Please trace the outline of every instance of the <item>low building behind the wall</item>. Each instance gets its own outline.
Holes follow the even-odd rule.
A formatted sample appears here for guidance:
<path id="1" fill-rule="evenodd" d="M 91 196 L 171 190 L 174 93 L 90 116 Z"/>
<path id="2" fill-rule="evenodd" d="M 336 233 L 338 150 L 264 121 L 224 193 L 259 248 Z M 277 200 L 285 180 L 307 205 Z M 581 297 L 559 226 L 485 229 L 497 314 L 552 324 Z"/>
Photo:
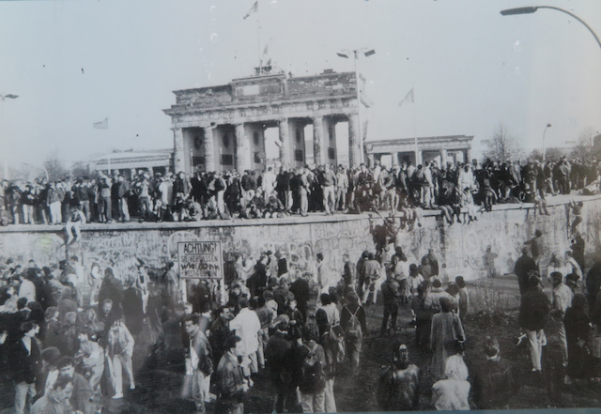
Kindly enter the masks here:
<path id="1" fill-rule="evenodd" d="M 133 151 L 115 152 L 98 156 L 93 159 L 90 163 L 90 171 L 99 171 L 109 175 L 114 174 L 115 171 L 124 175 L 127 179 L 131 179 L 140 170 L 149 172 L 153 176 L 157 173 L 164 174 L 173 170 L 173 148 L 165 149 L 141 151 Z"/>

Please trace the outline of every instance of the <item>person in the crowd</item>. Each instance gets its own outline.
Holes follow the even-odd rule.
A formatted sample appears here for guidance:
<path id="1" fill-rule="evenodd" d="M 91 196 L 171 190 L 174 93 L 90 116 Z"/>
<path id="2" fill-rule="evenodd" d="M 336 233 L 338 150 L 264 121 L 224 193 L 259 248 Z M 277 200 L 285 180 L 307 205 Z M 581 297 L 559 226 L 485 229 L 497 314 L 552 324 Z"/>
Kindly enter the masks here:
<path id="1" fill-rule="evenodd" d="M 78 411 L 84 414 L 93 414 L 93 408 L 90 402 L 93 399 L 94 393 L 88 381 L 81 375 L 75 371 L 76 364 L 73 358 L 68 356 L 64 356 L 58 360 L 57 365 L 59 372 L 59 378 L 64 377 L 68 378 L 73 383 L 73 389 L 72 394 L 69 400 L 73 410 Z"/>
<path id="2" fill-rule="evenodd" d="M 463 321 L 469 310 L 469 295 L 467 290 L 466 283 L 463 276 L 458 276 L 454 279 L 456 283 L 459 288 L 459 302 L 458 307 L 460 319 Z"/>
<path id="3" fill-rule="evenodd" d="M 11 356 L 9 363 L 15 388 L 14 408 L 16 414 L 23 414 L 31 405 L 32 400 L 36 393 L 35 382 L 36 377 L 41 368 L 42 363 L 40 346 L 36 337 L 39 330 L 39 326 L 29 321 L 25 321 L 20 328 L 20 338 L 17 340 L 9 351 Z"/>
<path id="4" fill-rule="evenodd" d="M 295 382 L 293 380 L 291 363 L 292 357 L 291 352 L 293 339 L 288 333 L 290 328 L 288 315 L 283 314 L 278 317 L 275 327 L 276 331 L 268 340 L 265 351 L 265 355 L 271 376 L 271 380 L 276 390 L 276 401 L 275 410 L 277 413 L 290 412 L 294 412 L 296 404 Z"/>
<path id="5" fill-rule="evenodd" d="M 184 388 L 182 391 L 182 397 L 186 398 L 190 398 L 195 402 L 197 413 L 203 413 L 206 411 L 205 406 L 205 402 L 210 400 L 209 390 L 211 378 L 214 370 L 212 351 L 208 338 L 200 327 L 200 315 L 196 314 L 190 314 L 184 319 L 185 329 L 190 339 L 187 356 L 185 361 L 186 367 L 186 378 L 184 382 Z"/>
<path id="6" fill-rule="evenodd" d="M 133 371 L 132 360 L 134 345 L 134 339 L 125 324 L 123 316 L 118 316 L 110 328 L 107 335 L 107 344 L 105 350 L 105 356 L 109 361 L 110 373 L 114 386 L 114 393 L 111 399 L 119 399 L 123 398 L 123 371 L 125 371 L 129 385 L 130 390 L 135 389 L 134 375 Z"/>
<path id="7" fill-rule="evenodd" d="M 501 357 L 499 344 L 496 338 L 487 335 L 482 346 L 485 360 L 481 362 L 474 376 L 473 384 L 473 399 L 478 409 L 484 410 L 497 409 L 509 409 L 509 399 L 519 391 L 520 384 L 516 375 L 515 369 L 509 361 Z"/>
<path id="8" fill-rule="evenodd" d="M 346 354 L 351 367 L 351 372 L 357 376 L 360 363 L 360 357 L 362 349 L 362 338 L 368 334 L 365 311 L 359 302 L 359 297 L 354 291 L 350 291 L 346 296 L 347 304 L 342 310 L 340 318 L 340 326 L 345 334 Z"/>
<path id="9" fill-rule="evenodd" d="M 213 352 L 214 366 L 217 366 L 226 349 L 225 346 L 228 338 L 233 335 L 229 327 L 229 322 L 235 317 L 227 305 L 220 307 L 216 313 L 218 316 L 213 322 L 210 328 L 210 332 L 209 341 Z"/>
<path id="10" fill-rule="evenodd" d="M 430 339 L 430 348 L 433 353 L 431 370 L 435 379 L 442 379 L 445 372 L 445 362 L 450 355 L 462 354 L 462 347 L 465 340 L 465 334 L 460 320 L 457 314 L 452 312 L 451 303 L 451 298 L 444 297 L 440 299 L 441 312 L 433 315 Z"/>
<path id="11" fill-rule="evenodd" d="M 381 267 L 380 263 L 376 260 L 373 253 L 369 253 L 368 257 L 364 264 L 364 277 L 362 289 L 363 294 L 362 301 L 362 305 L 369 305 L 375 303 L 375 291 L 376 281 L 380 278 L 381 274 Z"/>
<path id="12" fill-rule="evenodd" d="M 469 395 L 471 386 L 468 380 L 468 370 L 461 356 L 457 355 L 453 355 L 446 359 L 444 366 L 444 378 L 434 383 L 432 387 L 432 401 L 433 405 L 436 410 L 469 410 Z"/>
<path id="13" fill-rule="evenodd" d="M 420 370 L 415 364 L 411 364 L 409 360 L 409 351 L 405 344 L 397 345 L 393 349 L 392 363 L 386 367 L 380 376 L 379 380 L 377 393 L 379 406 L 382 411 L 416 411 L 418 407 L 420 395 Z"/>
<path id="14" fill-rule="evenodd" d="M 215 372 L 217 396 L 216 407 L 215 411 L 218 413 L 231 414 L 244 414 L 244 400 L 246 392 L 249 390 L 249 382 L 242 373 L 242 369 L 239 364 L 239 358 L 243 357 L 245 353 L 243 339 L 233 334 L 226 342 L 225 352 L 220 361 Z"/>
<path id="15" fill-rule="evenodd" d="M 70 414 L 74 412 L 69 401 L 72 396 L 73 390 L 73 382 L 67 377 L 62 377 L 55 381 L 51 390 L 35 402 L 30 410 L 31 414 Z"/>
<path id="16" fill-rule="evenodd" d="M 568 364 L 568 347 L 564 322 L 565 313 L 572 303 L 573 294 L 570 288 L 563 283 L 563 275 L 559 272 L 552 272 L 550 276 L 552 280 L 553 294 L 552 298 L 551 319 L 554 323 L 559 340 L 562 358 L 562 364 L 565 368 Z"/>
<path id="17" fill-rule="evenodd" d="M 599 256 L 589 270 L 586 277 L 586 285 L 587 297 L 590 308 L 594 308 L 596 303 L 596 293 L 600 290 L 601 286 L 601 256 Z"/>
<path id="18" fill-rule="evenodd" d="M 105 358 L 102 347 L 96 342 L 96 333 L 88 326 L 80 329 L 78 335 L 79 344 L 79 349 L 75 355 L 75 361 L 82 367 L 83 373 L 88 375 L 90 385 L 95 392 L 99 391 L 100 381 L 104 372 Z"/>
<path id="19" fill-rule="evenodd" d="M 514 272 L 518 279 L 519 290 L 521 295 L 525 295 L 529 281 L 529 273 L 532 271 L 538 271 L 538 267 L 536 263 L 530 256 L 530 249 L 526 246 L 522 248 L 522 255 L 516 260 Z"/>
<path id="20" fill-rule="evenodd" d="M 589 343 L 591 332 L 590 320 L 587 309 L 585 295 L 578 293 L 574 295 L 570 308 L 566 309 L 564 322 L 567 340 L 568 356 L 567 374 L 564 379 L 564 383 L 569 386 L 572 382 L 572 379 L 590 379 L 594 377 L 598 377 L 598 373 L 594 372 L 595 365 L 587 347 Z"/>
<path id="21" fill-rule="evenodd" d="M 548 319 L 550 311 L 550 302 L 546 294 L 541 291 L 540 287 L 540 280 L 536 274 L 532 274 L 525 288 L 525 291 L 522 297 L 519 314 L 519 321 L 520 327 L 524 329 L 528 342 L 533 372 L 540 373 L 542 369 L 542 348 L 547 342 L 544 329 Z"/>
<path id="22" fill-rule="evenodd" d="M 303 345 L 299 353 L 299 358 L 302 362 L 299 383 L 299 388 L 303 413 L 325 413 L 325 397 L 326 379 L 325 366 L 327 365 L 325 353 L 323 348 L 318 342 L 320 337 L 318 327 L 311 323 L 307 323 L 303 330 Z"/>
<path id="23" fill-rule="evenodd" d="M 399 283 L 396 279 L 394 274 L 392 271 L 388 271 L 387 278 L 381 287 L 381 291 L 383 299 L 384 313 L 380 331 L 380 335 L 383 336 L 389 333 L 393 336 L 395 334 L 397 325 L 397 319 L 399 307 L 399 302 L 401 295 Z M 390 319 L 390 330 L 388 327 L 389 317 Z"/>
<path id="24" fill-rule="evenodd" d="M 257 352 L 259 344 L 259 337 L 261 329 L 261 323 L 256 313 L 249 309 L 249 302 L 247 297 L 241 297 L 239 300 L 240 312 L 229 322 L 229 327 L 238 337 L 242 338 L 244 353 L 244 362 L 245 376 L 249 376 L 258 372 L 258 367 Z"/>

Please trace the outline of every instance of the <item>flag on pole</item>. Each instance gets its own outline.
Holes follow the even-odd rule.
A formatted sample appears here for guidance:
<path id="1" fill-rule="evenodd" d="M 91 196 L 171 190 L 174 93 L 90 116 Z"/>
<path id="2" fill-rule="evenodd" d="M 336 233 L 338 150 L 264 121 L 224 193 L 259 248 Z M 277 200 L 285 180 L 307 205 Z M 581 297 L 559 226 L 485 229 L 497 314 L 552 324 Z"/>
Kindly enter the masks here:
<path id="1" fill-rule="evenodd" d="M 398 106 L 400 107 L 401 106 L 405 103 L 414 103 L 414 89 L 412 88 L 407 94 L 404 99 L 400 102 Z"/>
<path id="2" fill-rule="evenodd" d="M 108 129 L 108 118 L 105 118 L 103 121 L 97 122 L 93 124 L 93 128 L 96 129 Z"/>
<path id="3" fill-rule="evenodd" d="M 250 15 L 256 12 L 258 12 L 258 0 L 252 5 L 252 6 L 245 16 L 243 18 L 244 20 L 248 18 Z"/>

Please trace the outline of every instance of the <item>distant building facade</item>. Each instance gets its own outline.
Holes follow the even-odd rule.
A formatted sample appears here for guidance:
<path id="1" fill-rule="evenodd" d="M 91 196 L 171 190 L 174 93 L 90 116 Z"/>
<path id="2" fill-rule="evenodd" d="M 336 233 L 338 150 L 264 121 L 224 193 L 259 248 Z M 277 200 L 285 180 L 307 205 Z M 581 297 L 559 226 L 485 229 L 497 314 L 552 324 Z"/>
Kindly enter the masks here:
<path id="1" fill-rule="evenodd" d="M 236 79 L 225 85 L 175 91 L 176 103 L 164 112 L 171 117 L 174 136 L 174 170 L 190 173 L 199 169 L 207 171 L 252 170 L 262 170 L 266 167 L 265 128 L 275 127 L 279 128 L 279 160 L 283 166 L 294 167 L 304 166 L 309 158 L 316 164 L 335 164 L 340 162 L 336 145 L 335 127 L 338 122 L 348 122 L 348 158 L 351 166 L 363 162 L 363 147 L 359 132 L 357 89 L 355 72 L 338 73 L 329 70 L 317 76 L 295 77 L 284 74 L 272 74 Z M 309 124 L 313 125 L 313 137 L 305 137 L 304 128 Z"/>
<path id="2" fill-rule="evenodd" d="M 129 179 L 139 170 L 145 170 L 152 174 L 160 173 L 164 174 L 172 170 L 173 158 L 173 149 L 168 149 L 141 151 L 128 151 L 105 154 L 97 157 L 90 161 L 90 171 L 101 171 L 107 174 L 113 174 L 117 172 L 122 174 Z"/>
<path id="3" fill-rule="evenodd" d="M 417 153 L 416 148 L 415 138 L 408 138 L 385 140 L 369 141 L 364 144 L 369 161 L 372 166 L 375 161 L 382 162 L 383 156 L 391 160 L 391 165 L 396 165 L 403 161 L 409 164 L 416 165 L 431 161 L 435 159 L 442 165 L 446 165 L 447 161 L 458 162 L 467 162 L 471 161 L 471 142 L 475 136 L 457 135 L 450 136 L 417 137 Z"/>

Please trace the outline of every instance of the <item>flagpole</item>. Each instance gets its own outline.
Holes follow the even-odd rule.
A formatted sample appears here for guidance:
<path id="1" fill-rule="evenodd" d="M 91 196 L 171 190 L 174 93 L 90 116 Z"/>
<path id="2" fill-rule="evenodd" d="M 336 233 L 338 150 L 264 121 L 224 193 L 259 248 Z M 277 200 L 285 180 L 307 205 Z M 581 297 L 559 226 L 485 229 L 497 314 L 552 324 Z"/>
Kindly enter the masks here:
<path id="1" fill-rule="evenodd" d="M 417 167 L 418 161 L 418 144 L 416 128 L 416 124 L 415 105 L 415 100 L 413 96 L 413 121 L 414 131 L 415 157 L 415 167 Z"/>
<path id="2" fill-rule="evenodd" d="M 261 42 L 261 38 L 260 34 L 261 28 L 260 19 L 260 15 L 258 9 L 258 0 L 257 1 L 257 13 L 258 35 L 258 45 L 259 65 L 259 75 L 263 74 L 262 73 L 262 61 Z"/>

